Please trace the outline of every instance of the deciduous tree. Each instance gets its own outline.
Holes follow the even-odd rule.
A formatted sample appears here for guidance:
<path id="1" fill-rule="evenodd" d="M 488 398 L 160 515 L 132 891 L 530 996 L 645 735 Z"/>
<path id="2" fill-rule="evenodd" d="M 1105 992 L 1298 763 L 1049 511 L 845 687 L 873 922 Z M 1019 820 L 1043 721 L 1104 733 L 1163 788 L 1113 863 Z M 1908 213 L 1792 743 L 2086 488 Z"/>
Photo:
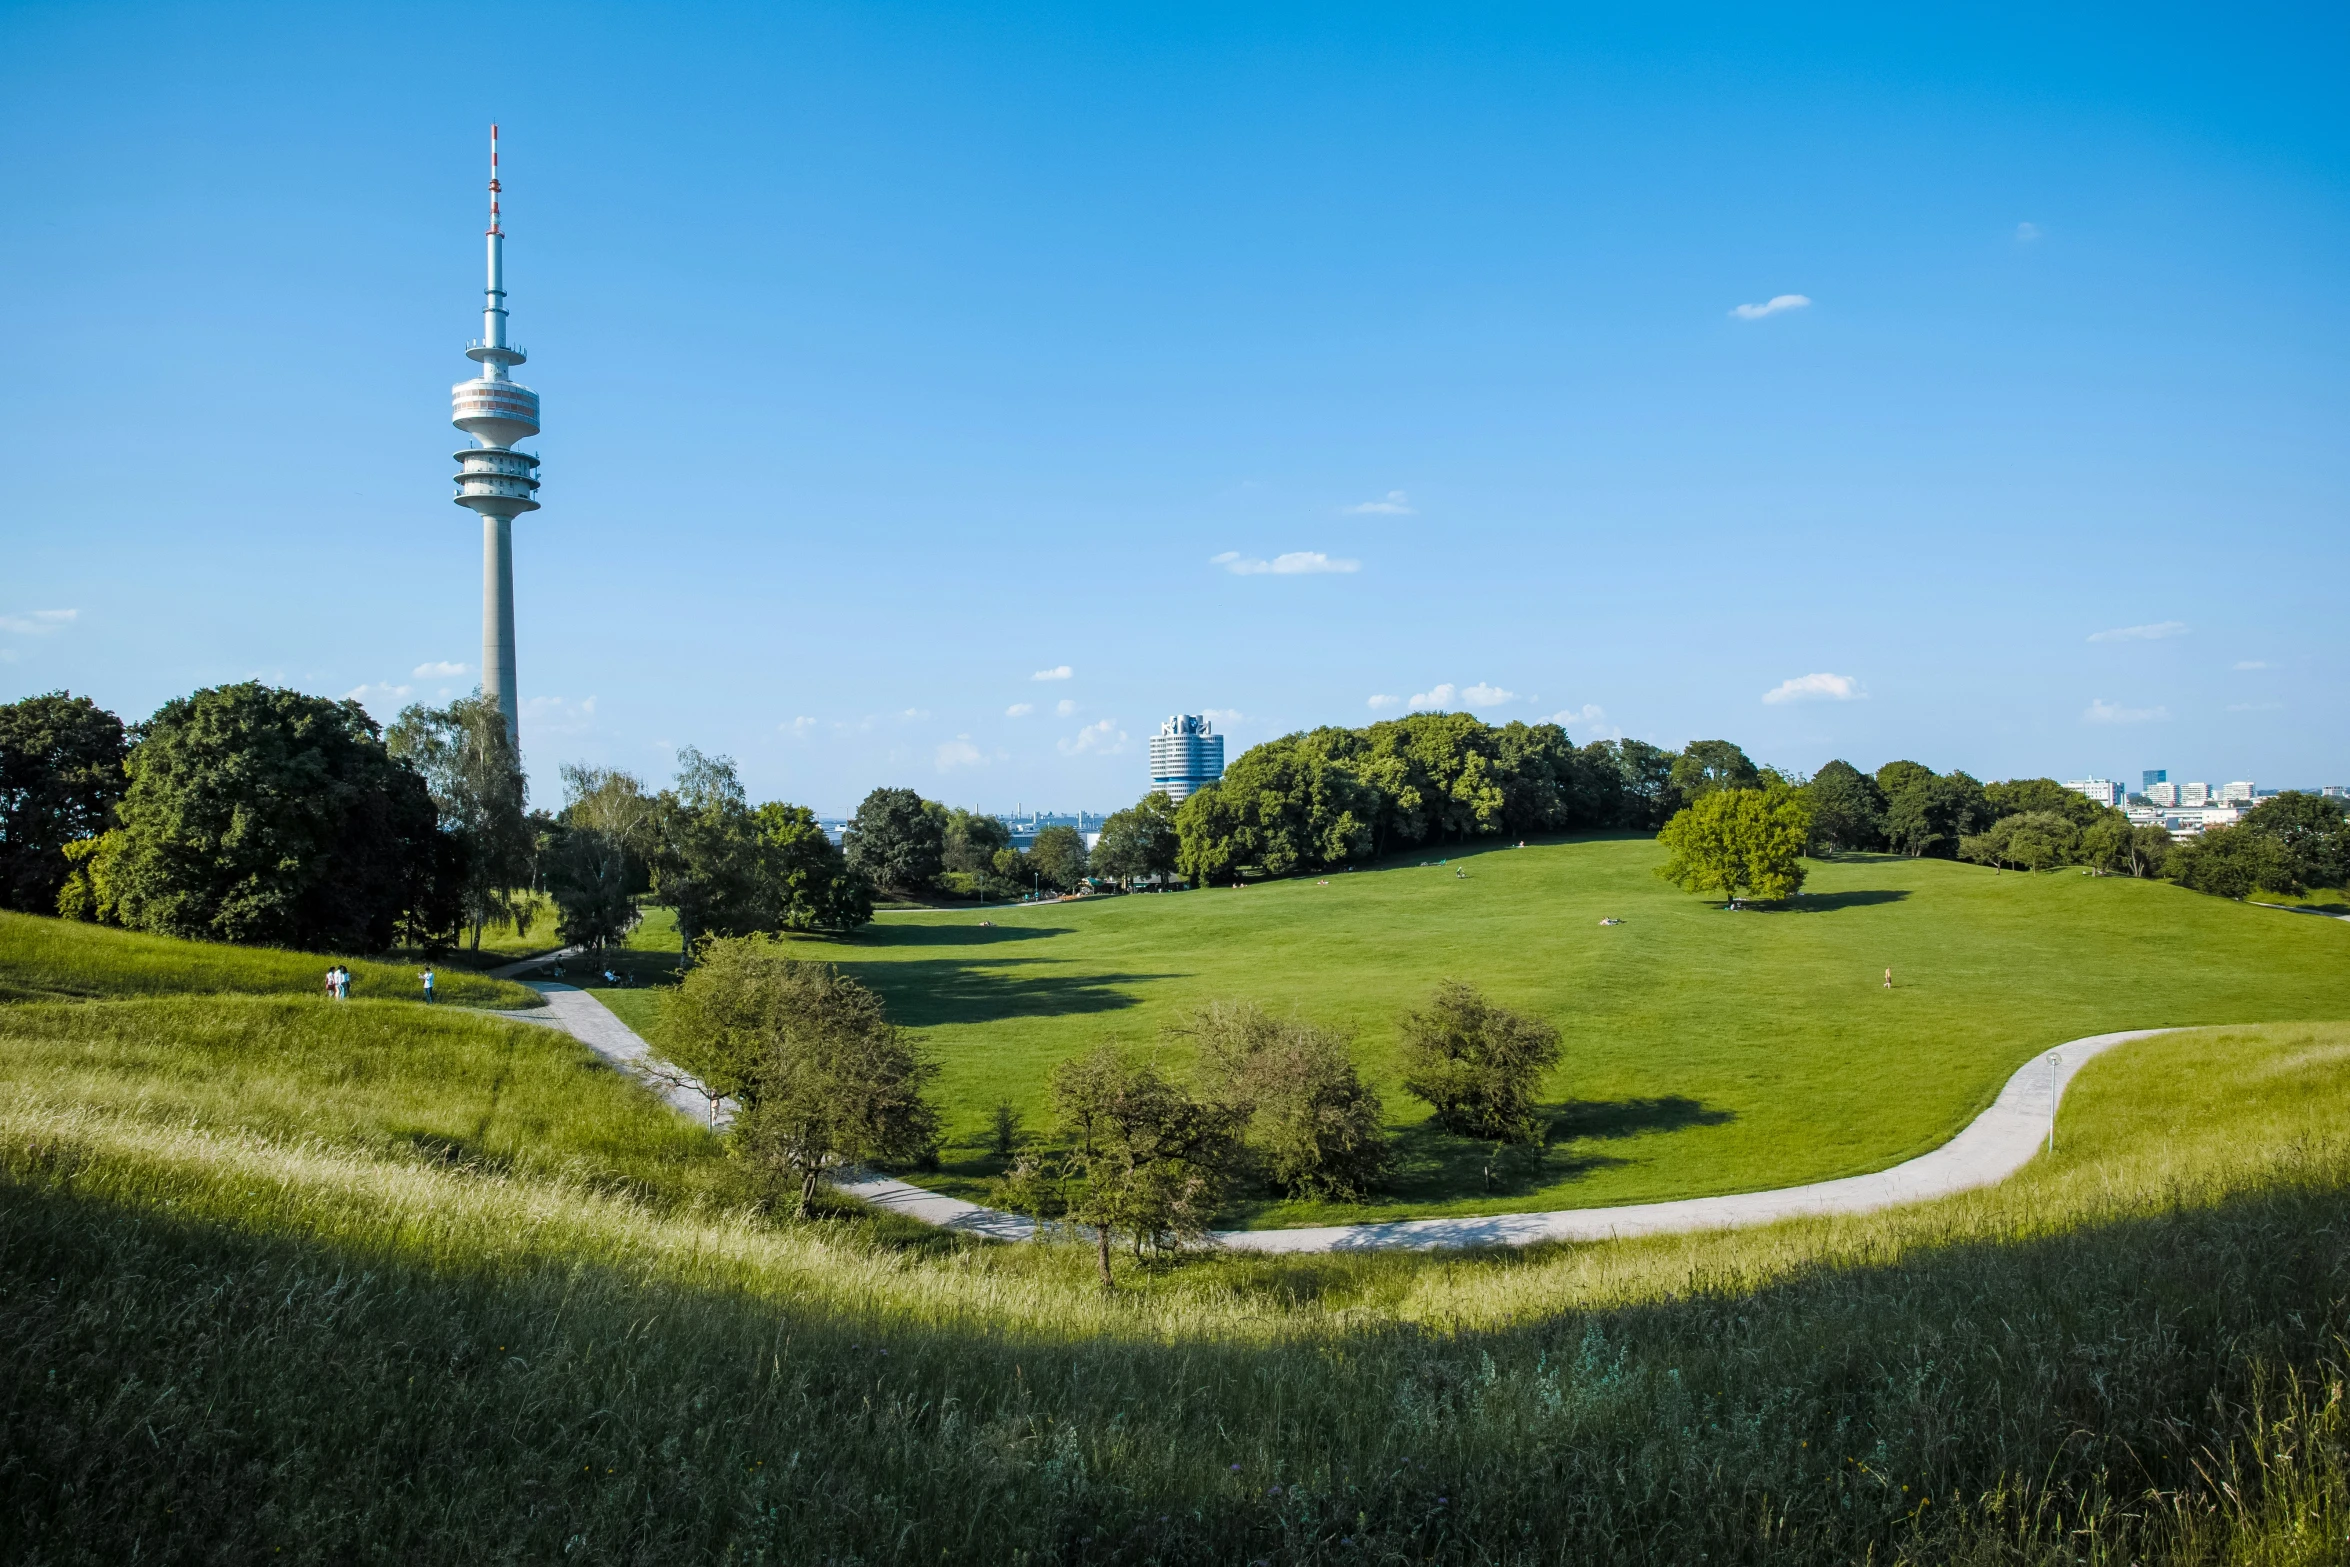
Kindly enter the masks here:
<path id="1" fill-rule="evenodd" d="M 771 937 L 713 938 L 671 998 L 662 1045 L 669 1060 L 739 1106 L 733 1134 L 746 1155 L 794 1185 L 798 1214 L 809 1214 L 819 1179 L 846 1164 L 869 1161 L 911 1162 L 936 1149 L 940 1121 L 926 1093 L 937 1067 L 905 1032 L 890 1022 L 878 996 L 829 965 L 794 960 Z"/>
<path id="2" fill-rule="evenodd" d="M 526 788 L 521 764 L 497 702 L 478 693 L 438 709 L 415 703 L 402 710 L 386 735 L 387 748 L 424 778 L 443 829 L 463 841 L 462 915 L 478 952 L 484 927 L 519 918 L 514 892 L 528 882 L 533 844 L 526 822 Z"/>
<path id="3" fill-rule="evenodd" d="M 1222 1203 L 1235 1171 L 1240 1115 L 1233 1108 L 1197 1100 L 1149 1064 L 1107 1046 L 1064 1061 L 1052 1073 L 1052 1094 L 1067 1147 L 1067 1165 L 1079 1183 L 1067 1210 L 1070 1218 L 1094 1228 L 1101 1283 L 1110 1288 L 1112 1238 L 1123 1231 L 1137 1247 L 1161 1248 L 1203 1235 Z"/>
<path id="4" fill-rule="evenodd" d="M 1784 900 L 1800 889 L 1806 874 L 1801 860 L 1812 833 L 1809 809 L 1799 792 L 1779 786 L 1767 790 L 1724 788 L 1702 796 L 1678 813 L 1658 835 L 1669 856 L 1657 874 L 1691 891 L 1717 890 L 1727 902 L 1749 895 L 1768 900 Z"/>
<path id="5" fill-rule="evenodd" d="M 1194 1041 L 1209 1097 L 1245 1116 L 1249 1143 L 1272 1181 L 1294 1196 L 1329 1199 L 1361 1196 L 1386 1173 L 1391 1161 L 1379 1095 L 1359 1076 L 1343 1036 L 1296 1018 L 1276 1019 L 1250 1003 L 1216 1003 L 1200 1008 L 1179 1031 Z"/>
<path id="6" fill-rule="evenodd" d="M 1176 807 L 1164 792 L 1152 791 L 1136 805 L 1108 816 L 1091 857 L 1096 871 L 1130 885 L 1135 878 L 1155 875 L 1164 876 L 1175 873 L 1181 843 L 1176 824 Z"/>
<path id="7" fill-rule="evenodd" d="M 112 900 L 100 913 L 132 928 L 183 937 L 316 949 L 386 951 L 408 909 L 434 873 L 435 808 L 421 776 L 386 750 L 378 726 L 355 701 L 335 702 L 253 683 L 205 689 L 167 703 L 145 725 L 126 762 L 129 785 L 116 813 L 120 829 L 105 836 L 95 873 Z"/>
<path id="8" fill-rule="evenodd" d="M 1802 791 L 1811 810 L 1813 846 L 1821 852 L 1832 853 L 1882 848 L 1886 800 L 1874 779 L 1841 760 L 1833 760 L 1824 765 Z"/>
<path id="9" fill-rule="evenodd" d="M 0 706 L 0 907 L 41 914 L 54 914 L 69 873 L 65 845 L 98 836 L 113 825 L 112 812 L 125 790 L 126 731 L 120 719 L 88 699 L 59 691 Z"/>
<path id="10" fill-rule="evenodd" d="M 1539 1144 L 1547 1130 L 1535 1115 L 1536 1095 L 1546 1074 L 1559 1062 L 1562 1049 L 1559 1033 L 1553 1025 L 1494 1004 L 1472 985 L 1448 980 L 1440 985 L 1425 1008 L 1405 1014 L 1401 1022 L 1404 1088 L 1431 1106 L 1440 1125 L 1456 1134 L 1504 1143 Z"/>
<path id="11" fill-rule="evenodd" d="M 1039 831 L 1031 847 L 1029 857 L 1046 884 L 1062 891 L 1075 889 L 1087 873 L 1088 855 L 1082 836 L 1073 826 L 1053 825 Z"/>
<path id="12" fill-rule="evenodd" d="M 876 886 L 902 894 L 916 894 L 934 885 L 943 867 L 945 833 L 941 822 L 915 790 L 902 788 L 877 788 L 861 802 L 843 841 L 848 864 Z"/>

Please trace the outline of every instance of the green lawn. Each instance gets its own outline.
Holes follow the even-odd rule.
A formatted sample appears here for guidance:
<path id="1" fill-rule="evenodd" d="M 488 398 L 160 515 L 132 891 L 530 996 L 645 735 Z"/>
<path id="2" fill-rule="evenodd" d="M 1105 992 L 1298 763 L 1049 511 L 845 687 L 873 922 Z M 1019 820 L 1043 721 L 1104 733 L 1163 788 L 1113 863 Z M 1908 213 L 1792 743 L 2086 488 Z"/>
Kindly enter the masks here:
<path id="1" fill-rule="evenodd" d="M 29 999 L 89 999 L 210 993 L 320 995 L 326 969 L 339 960 L 354 974 L 353 999 L 421 999 L 419 965 L 167 938 L 67 920 L 0 912 L 0 1002 Z M 436 989 L 444 1004 L 511 1009 L 542 1006 L 540 995 L 523 985 L 443 965 L 436 969 Z"/>
<path id="2" fill-rule="evenodd" d="M 1733 913 L 1658 881 L 1652 840 L 1603 837 L 1470 853 L 1434 863 L 1220 890 L 987 910 L 887 914 L 853 940 L 798 943 L 872 983 L 939 1054 L 950 1141 L 938 1188 L 978 1196 L 996 1165 L 979 1144 L 992 1105 L 1008 1098 L 1041 1125 L 1052 1064 L 1103 1040 L 1157 1049 L 1181 1066 L 1188 1052 L 1164 1031 L 1203 1000 L 1240 997 L 1346 1030 L 1385 1096 L 1405 1162 L 1386 1196 L 1363 1205 L 1248 1204 L 1247 1222 L 1276 1224 L 1627 1203 L 1799 1183 L 1880 1168 L 1939 1145 L 1981 1109 L 2022 1061 L 2069 1038 L 2120 1028 L 2350 1016 L 2350 924 L 2226 902 L 2161 883 L 2060 872 L 2033 877 L 1944 861 L 1855 856 L 1817 865 L 1798 907 Z M 1449 975 L 1559 1024 L 1567 1061 L 1550 1085 L 1556 1132 L 1540 1164 L 1497 1192 L 1481 1185 L 1482 1148 L 1437 1133 L 1395 1084 L 1396 1017 Z M 608 998 L 635 1025 L 657 1038 L 659 1000 L 644 994 Z"/>

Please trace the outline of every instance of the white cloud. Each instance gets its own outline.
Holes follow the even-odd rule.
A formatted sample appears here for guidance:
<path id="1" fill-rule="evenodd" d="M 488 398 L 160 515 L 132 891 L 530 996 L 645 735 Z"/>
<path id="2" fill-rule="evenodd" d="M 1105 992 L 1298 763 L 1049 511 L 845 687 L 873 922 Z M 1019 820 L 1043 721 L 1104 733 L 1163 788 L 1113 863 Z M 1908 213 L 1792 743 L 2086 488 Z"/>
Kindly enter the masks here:
<path id="1" fill-rule="evenodd" d="M 929 718 L 931 714 L 926 710 L 909 707 L 899 715 L 903 720 L 917 721 Z"/>
<path id="2" fill-rule="evenodd" d="M 1623 739 L 1622 728 L 1607 723 L 1605 709 L 1598 704 L 1586 704 L 1578 708 L 1564 708 L 1550 715 L 1547 721 L 1580 731 L 1589 739 Z"/>
<path id="3" fill-rule="evenodd" d="M 464 675 L 470 666 L 461 662 L 437 661 L 421 664 L 412 671 L 413 678 L 424 679 L 444 679 Z"/>
<path id="4" fill-rule="evenodd" d="M 2041 238 L 2043 231 L 2036 223 L 2025 221 L 2018 224 L 2014 235 L 2016 242 L 2027 244 L 2035 242 Z"/>
<path id="5" fill-rule="evenodd" d="M 524 700 L 521 707 L 521 725 L 526 735 L 566 735 L 584 732 L 593 726 L 597 699 L 593 696 L 574 703 L 558 696 L 543 696 Z"/>
<path id="6" fill-rule="evenodd" d="M 1374 694 L 1368 700 L 1368 706 L 1374 710 L 1383 710 L 1400 705 L 1403 699 L 1394 695 L 1384 694 Z"/>
<path id="7" fill-rule="evenodd" d="M 1466 688 L 1461 694 L 1470 705 L 1480 707 L 1502 705 L 1517 699 L 1516 694 L 1500 687 L 1479 682 Z"/>
<path id="8" fill-rule="evenodd" d="M 1128 736 L 1117 729 L 1113 720 L 1106 718 L 1096 723 L 1082 728 L 1071 738 L 1057 742 L 1057 748 L 1065 754 L 1076 755 L 1089 753 L 1116 754 L 1124 749 Z"/>
<path id="9" fill-rule="evenodd" d="M 64 628 L 78 618 L 78 609 L 58 610 L 39 610 L 20 615 L 0 615 L 0 630 L 21 635 L 45 635 Z"/>
<path id="10" fill-rule="evenodd" d="M 1005 712 L 1006 717 L 1015 719 L 1027 716 L 1035 711 L 1034 703 L 1020 702 L 1009 705 Z"/>
<path id="11" fill-rule="evenodd" d="M 2264 661 L 2256 660 L 2241 660 L 2233 664 L 2232 668 L 2237 671 L 2252 671 L 2265 670 L 2271 666 Z"/>
<path id="12" fill-rule="evenodd" d="M 1808 308 L 1812 302 L 1809 297 L 1799 294 L 1781 294 L 1761 303 L 1746 303 L 1734 307 L 1730 314 L 1741 320 L 1758 320 L 1784 311 Z"/>
<path id="13" fill-rule="evenodd" d="M 2104 724 L 2121 724 L 2168 720 L 2170 716 L 2166 707 L 2132 708 L 2108 702 L 2100 698 L 2092 701 L 2082 714 L 2083 721 Z"/>
<path id="14" fill-rule="evenodd" d="M 1343 508 L 1344 514 L 1359 515 L 1416 515 L 1415 509 L 1409 502 L 1406 492 L 1399 490 L 1391 490 L 1382 499 L 1360 503 Z"/>
<path id="15" fill-rule="evenodd" d="M 2252 712 L 2282 710 L 2282 702 L 2272 701 L 2231 704 L 2227 710 L 2231 712 Z"/>
<path id="16" fill-rule="evenodd" d="M 1241 721 L 1244 715 L 1237 710 L 1219 709 L 1211 707 L 1202 709 L 1202 715 L 1213 722 L 1227 724 Z"/>
<path id="17" fill-rule="evenodd" d="M 1440 683 L 1427 692 L 1416 694 L 1408 700 L 1407 709 L 1413 711 L 1450 709 L 1455 703 L 1457 694 L 1455 686 L 1450 683 Z"/>
<path id="18" fill-rule="evenodd" d="M 1356 560 L 1335 558 L 1319 551 L 1299 551 L 1284 553 L 1270 560 L 1240 556 L 1239 552 L 1228 551 L 1211 558 L 1210 562 L 1238 575 L 1275 574 L 1279 575 L 1352 573 L 1360 570 L 1361 563 Z"/>
<path id="19" fill-rule="evenodd" d="M 1054 681 L 1067 680 L 1073 678 L 1073 669 L 1067 663 L 1050 668 L 1036 671 L 1031 678 L 1036 681 Z"/>
<path id="20" fill-rule="evenodd" d="M 1767 704 L 1779 704 L 1794 701 L 1823 699 L 1841 701 L 1860 699 L 1866 696 L 1855 677 L 1821 672 L 1788 679 L 1763 695 L 1762 700 Z"/>
<path id="21" fill-rule="evenodd" d="M 1063 699 L 1056 703 L 1056 714 L 1064 718 L 1074 714 L 1077 705 L 1073 699 Z"/>
<path id="22" fill-rule="evenodd" d="M 343 699 L 356 701 L 372 709 L 379 703 L 388 704 L 403 700 L 411 694 L 411 686 L 386 683 L 371 683 L 361 685 L 343 694 Z"/>
<path id="23" fill-rule="evenodd" d="M 2092 643 L 2102 643 L 2141 640 L 2158 640 L 2185 634 L 2191 629 L 2185 622 L 2173 621 L 2108 629 L 2090 635 L 2086 640 Z"/>
<path id="24" fill-rule="evenodd" d="M 960 736 L 952 740 L 942 742 L 936 747 L 935 760 L 938 771 L 945 772 L 958 768 L 984 765 L 986 758 L 977 746 L 971 743 L 967 736 Z"/>
<path id="25" fill-rule="evenodd" d="M 819 726 L 818 720 L 805 715 L 795 717 L 786 723 L 779 725 L 779 730 L 796 738 L 805 738 Z"/>

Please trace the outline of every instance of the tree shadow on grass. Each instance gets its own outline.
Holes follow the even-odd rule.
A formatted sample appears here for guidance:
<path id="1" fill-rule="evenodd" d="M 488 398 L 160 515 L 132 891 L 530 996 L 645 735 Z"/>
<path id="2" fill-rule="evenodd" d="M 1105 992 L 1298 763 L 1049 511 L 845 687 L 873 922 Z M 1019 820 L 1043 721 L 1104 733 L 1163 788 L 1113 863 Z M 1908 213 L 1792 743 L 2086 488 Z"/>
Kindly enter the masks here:
<path id="1" fill-rule="evenodd" d="M 1547 1143 L 1553 1145 L 1583 1139 L 1619 1138 L 1653 1132 L 1671 1132 L 1699 1126 L 1717 1126 L 1736 1120 L 1735 1112 L 1706 1105 L 1701 1101 L 1678 1095 L 1606 1101 L 1571 1101 L 1542 1107 L 1550 1123 Z"/>
<path id="2" fill-rule="evenodd" d="M 877 921 L 844 938 L 858 947 L 883 948 L 984 946 L 1004 942 L 1026 941 L 1072 934 L 1072 926 L 961 923 L 943 924 L 882 923 Z"/>
<path id="3" fill-rule="evenodd" d="M 1031 959 L 928 959 L 849 965 L 849 973 L 883 997 L 893 1018 L 911 1028 L 1115 1011 L 1139 1004 L 1140 997 L 1129 988 L 1183 975 L 1164 973 L 1050 973 Z"/>
<path id="4" fill-rule="evenodd" d="M 1830 893 L 1801 893 L 1784 902 L 1776 904 L 1748 904 L 1748 911 L 1770 913 L 1825 913 L 1850 908 L 1868 907 L 1905 901 L 1911 894 L 1905 889 L 1864 889 Z"/>

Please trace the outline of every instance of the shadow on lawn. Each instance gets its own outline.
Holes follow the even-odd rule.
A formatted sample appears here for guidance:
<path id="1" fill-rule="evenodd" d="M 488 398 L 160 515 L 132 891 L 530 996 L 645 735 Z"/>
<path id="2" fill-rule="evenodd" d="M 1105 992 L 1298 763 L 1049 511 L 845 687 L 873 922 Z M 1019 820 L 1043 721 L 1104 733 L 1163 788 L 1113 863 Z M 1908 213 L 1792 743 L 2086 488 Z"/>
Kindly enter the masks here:
<path id="1" fill-rule="evenodd" d="M 1725 1124 L 1736 1118 L 1733 1111 L 1711 1107 L 1684 1095 L 1607 1101 L 1572 1101 L 1544 1107 L 1551 1125 L 1546 1142 L 1551 1145 L 1587 1138 L 1615 1138 Z"/>
<path id="2" fill-rule="evenodd" d="M 1819 913 L 1851 908 L 1868 907 L 1904 901 L 1911 895 L 1906 889 L 1866 889 L 1829 893 L 1803 893 L 1785 902 L 1777 904 L 1749 904 L 1749 912 L 1782 913 Z"/>
<path id="3" fill-rule="evenodd" d="M 902 948 L 975 946 L 1049 938 L 1072 933 L 1073 928 L 1053 925 L 979 924 L 975 922 L 944 924 L 883 923 L 878 921 L 853 933 L 847 940 L 860 948 Z"/>
<path id="4" fill-rule="evenodd" d="M 1164 973 L 1053 974 L 1034 962 L 1008 959 L 942 959 L 849 965 L 848 972 L 882 996 L 894 1018 L 911 1027 L 999 1021 L 1012 1018 L 1055 1016 L 1113 1011 L 1136 1005 L 1140 998 L 1124 987 L 1184 976 Z"/>

